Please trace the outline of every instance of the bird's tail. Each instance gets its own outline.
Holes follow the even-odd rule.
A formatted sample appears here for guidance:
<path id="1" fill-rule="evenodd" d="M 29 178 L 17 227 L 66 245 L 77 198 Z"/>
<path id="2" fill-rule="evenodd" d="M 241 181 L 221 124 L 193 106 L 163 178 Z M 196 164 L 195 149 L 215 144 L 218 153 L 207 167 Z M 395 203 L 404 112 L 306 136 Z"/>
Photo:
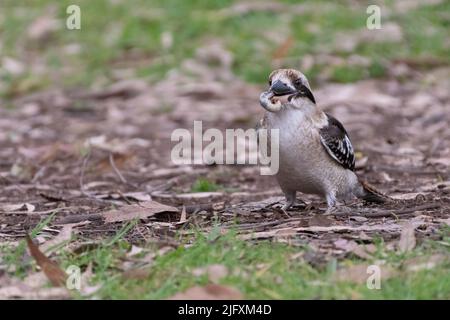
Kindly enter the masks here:
<path id="1" fill-rule="evenodd" d="M 356 195 L 365 201 L 375 203 L 381 203 L 392 202 L 394 199 L 388 196 L 377 190 L 372 186 L 366 182 L 362 181 L 359 181 L 361 186 L 361 187 L 359 191 Z"/>

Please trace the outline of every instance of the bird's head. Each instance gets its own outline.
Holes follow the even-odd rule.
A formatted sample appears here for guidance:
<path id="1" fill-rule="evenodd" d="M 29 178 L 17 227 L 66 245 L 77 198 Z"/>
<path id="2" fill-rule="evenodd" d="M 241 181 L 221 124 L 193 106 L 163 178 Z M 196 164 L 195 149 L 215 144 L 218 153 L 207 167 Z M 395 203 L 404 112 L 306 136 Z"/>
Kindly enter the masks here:
<path id="1" fill-rule="evenodd" d="M 309 83 L 307 79 L 303 73 L 297 70 L 293 69 L 277 69 L 272 72 L 269 77 L 269 83 L 270 87 L 269 91 L 273 93 L 276 97 L 289 95 L 288 101 L 294 98 L 301 98 L 305 97 L 315 104 L 315 99 L 311 91 Z"/>

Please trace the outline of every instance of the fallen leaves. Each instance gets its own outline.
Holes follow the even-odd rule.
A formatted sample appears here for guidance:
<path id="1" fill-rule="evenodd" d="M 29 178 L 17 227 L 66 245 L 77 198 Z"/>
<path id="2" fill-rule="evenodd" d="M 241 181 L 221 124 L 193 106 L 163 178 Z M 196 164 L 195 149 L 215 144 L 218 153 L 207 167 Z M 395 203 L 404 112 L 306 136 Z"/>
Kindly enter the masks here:
<path id="1" fill-rule="evenodd" d="M 138 204 L 126 205 L 118 209 L 105 212 L 101 214 L 104 219 L 106 223 L 119 222 L 127 221 L 137 219 L 143 219 L 148 218 L 158 213 L 165 212 L 176 212 L 180 211 L 177 208 L 161 204 L 155 201 L 146 201 Z"/>
<path id="2" fill-rule="evenodd" d="M 52 284 L 54 286 L 64 286 L 66 281 L 67 276 L 65 272 L 54 262 L 42 253 L 37 245 L 33 243 L 32 239 L 27 235 L 26 237 L 26 241 L 31 255 L 35 260 Z"/>
<path id="3" fill-rule="evenodd" d="M 41 246 L 41 250 L 45 252 L 64 243 L 69 242 L 72 236 L 73 228 L 74 224 L 66 224 L 68 225 L 64 225 L 59 234 L 54 238 L 46 242 Z"/>
<path id="4" fill-rule="evenodd" d="M 359 245 L 354 241 L 353 240 L 339 239 L 334 242 L 334 244 L 336 248 L 344 250 L 345 252 L 349 252 L 360 258 L 365 259 L 371 259 L 373 258 L 372 254 L 374 253 L 376 249 L 374 245 L 373 244 L 367 245 Z"/>
<path id="5" fill-rule="evenodd" d="M 401 225 L 394 223 L 380 223 L 378 224 L 364 224 L 359 226 L 345 225 L 319 226 L 300 227 L 296 227 L 280 228 L 268 231 L 256 232 L 252 232 L 240 235 L 239 237 L 245 240 L 252 239 L 256 239 L 273 238 L 280 237 L 293 236 L 301 232 L 324 233 L 333 232 L 342 233 L 347 232 L 374 231 L 397 232 L 401 229 Z"/>
<path id="6" fill-rule="evenodd" d="M 27 210 L 25 211 L 30 213 L 33 212 L 35 210 L 35 206 L 29 203 L 20 203 L 18 204 L 5 204 L 0 207 L 1 211 L 6 212 L 12 212 L 19 211 L 23 208 Z"/>
<path id="7" fill-rule="evenodd" d="M 216 283 L 221 279 L 227 276 L 229 272 L 227 267 L 223 265 L 219 264 L 214 264 L 201 268 L 197 268 L 192 271 L 193 275 L 198 277 L 206 274 L 211 282 Z"/>

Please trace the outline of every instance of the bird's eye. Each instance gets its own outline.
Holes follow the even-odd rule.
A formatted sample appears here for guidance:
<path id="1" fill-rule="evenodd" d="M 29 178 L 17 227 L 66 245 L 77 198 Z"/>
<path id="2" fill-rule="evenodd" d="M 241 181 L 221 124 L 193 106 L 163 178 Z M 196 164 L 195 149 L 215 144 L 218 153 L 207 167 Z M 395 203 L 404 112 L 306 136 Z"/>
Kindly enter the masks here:
<path id="1" fill-rule="evenodd" d="M 294 81 L 294 85 L 297 86 L 301 86 L 302 85 L 302 81 L 299 77 L 299 79 L 297 79 Z"/>

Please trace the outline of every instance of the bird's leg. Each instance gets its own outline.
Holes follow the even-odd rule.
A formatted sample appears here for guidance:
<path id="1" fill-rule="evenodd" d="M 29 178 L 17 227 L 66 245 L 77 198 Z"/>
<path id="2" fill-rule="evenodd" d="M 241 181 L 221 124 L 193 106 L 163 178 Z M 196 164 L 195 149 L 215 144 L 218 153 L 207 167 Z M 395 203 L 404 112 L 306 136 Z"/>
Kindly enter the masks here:
<path id="1" fill-rule="evenodd" d="M 291 217 L 287 212 L 286 210 L 290 208 L 294 203 L 296 199 L 296 192 L 294 191 L 285 191 L 283 190 L 284 195 L 285 193 L 286 201 L 287 201 L 285 205 L 280 208 L 281 207 L 274 207 L 273 205 L 279 203 L 277 202 L 276 202 L 270 205 L 272 210 L 283 214 L 289 218 Z"/>
<path id="2" fill-rule="evenodd" d="M 334 193 L 328 193 L 326 196 L 327 205 L 327 209 L 325 213 L 325 215 L 329 215 L 333 214 L 333 213 L 336 209 L 336 197 Z"/>
<path id="3" fill-rule="evenodd" d="M 296 191 L 284 191 L 284 192 L 286 199 L 286 203 L 282 208 L 282 210 L 287 210 L 295 203 L 296 199 Z"/>
<path id="4" fill-rule="evenodd" d="M 327 200 L 327 203 L 328 207 L 325 213 L 325 215 L 337 215 L 345 213 L 349 214 L 353 210 L 350 208 L 344 203 L 344 205 L 337 205 L 336 202 L 336 198 L 334 194 L 330 194 L 326 196 Z"/>

